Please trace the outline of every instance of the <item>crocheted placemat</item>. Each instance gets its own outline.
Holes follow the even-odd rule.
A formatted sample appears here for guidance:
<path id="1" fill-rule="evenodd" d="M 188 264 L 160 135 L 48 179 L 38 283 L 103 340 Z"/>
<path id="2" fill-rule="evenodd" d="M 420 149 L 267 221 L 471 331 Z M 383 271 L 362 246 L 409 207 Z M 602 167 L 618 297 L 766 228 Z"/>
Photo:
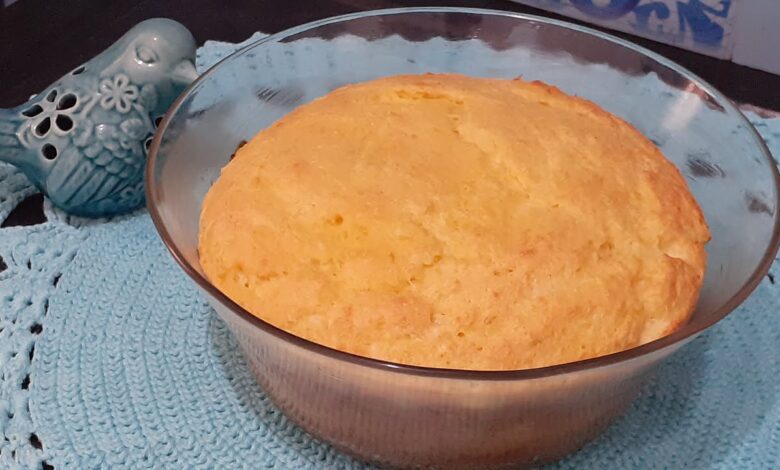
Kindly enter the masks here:
<path id="1" fill-rule="evenodd" d="M 45 222 L 31 227 L 0 228 L 0 402 L 0 468 L 312 468 L 361 468 L 365 466 L 315 440 L 287 420 L 265 396 L 248 371 L 232 337 L 164 249 L 145 211 L 109 221 L 87 221 L 66 216 L 45 202 Z M 624 418 L 593 443 L 557 465 L 561 468 L 778 468 L 780 464 L 780 402 L 780 289 L 770 275 L 743 306 L 670 359 Z M 34 191 L 22 175 L 8 166 L 0 166 L 0 220 Z M 780 153 L 780 119 L 764 119 L 752 114 L 751 118 L 775 151 Z M 199 53 L 198 65 L 201 69 L 235 49 L 234 45 L 208 42 Z"/>

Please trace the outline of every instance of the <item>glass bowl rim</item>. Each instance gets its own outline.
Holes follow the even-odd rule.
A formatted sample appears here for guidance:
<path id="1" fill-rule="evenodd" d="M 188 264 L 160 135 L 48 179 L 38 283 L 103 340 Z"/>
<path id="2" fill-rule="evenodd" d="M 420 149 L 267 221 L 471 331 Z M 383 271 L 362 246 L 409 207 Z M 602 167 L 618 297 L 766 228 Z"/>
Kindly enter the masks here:
<path id="1" fill-rule="evenodd" d="M 723 319 L 743 302 L 755 289 L 769 270 L 780 245 L 780 218 L 777 213 L 780 202 L 780 173 L 766 144 L 752 124 L 730 100 L 708 83 L 687 69 L 656 53 L 631 42 L 591 28 L 542 16 L 492 9 L 457 7 L 406 7 L 373 10 L 340 15 L 305 23 L 267 36 L 244 46 L 214 64 L 185 89 L 168 110 L 160 124 L 150 147 L 145 175 L 146 198 L 149 212 L 156 229 L 166 247 L 183 270 L 196 284 L 230 311 L 248 323 L 281 340 L 316 354 L 355 365 L 391 372 L 434 378 L 467 380 L 506 381 L 536 379 L 595 369 L 625 362 L 686 342 Z M 157 206 L 159 198 L 154 169 L 162 139 L 170 122 L 185 100 L 220 67 L 248 51 L 265 43 L 279 42 L 285 38 L 326 25 L 370 17 L 412 13 L 456 13 L 501 16 L 584 33 L 626 48 L 670 69 L 696 85 L 718 101 L 723 108 L 731 111 L 751 135 L 773 175 L 775 194 L 774 224 L 771 240 L 752 274 L 739 290 L 714 312 L 708 320 L 695 325 L 689 323 L 671 334 L 636 347 L 606 355 L 560 364 L 528 369 L 512 370 L 470 370 L 409 365 L 362 356 L 332 348 L 303 338 L 277 327 L 253 315 L 224 294 L 207 280 L 205 276 L 189 263 L 166 228 L 166 224 Z"/>

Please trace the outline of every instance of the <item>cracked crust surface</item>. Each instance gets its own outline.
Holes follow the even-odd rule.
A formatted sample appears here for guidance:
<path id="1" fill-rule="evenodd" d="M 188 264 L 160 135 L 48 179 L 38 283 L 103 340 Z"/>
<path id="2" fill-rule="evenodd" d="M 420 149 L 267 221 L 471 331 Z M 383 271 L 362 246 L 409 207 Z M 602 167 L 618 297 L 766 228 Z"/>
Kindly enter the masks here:
<path id="1" fill-rule="evenodd" d="M 413 365 L 479 370 L 509 370 L 554 365 L 628 349 L 670 333 L 685 322 L 694 308 L 703 277 L 709 233 L 702 215 L 682 176 L 654 145 L 631 126 L 589 102 L 566 95 L 543 83 L 432 74 L 394 77 L 343 87 L 290 113 L 242 146 L 205 197 L 201 217 L 199 248 L 201 265 L 209 280 L 241 306 L 271 324 L 318 343 L 363 356 Z"/>

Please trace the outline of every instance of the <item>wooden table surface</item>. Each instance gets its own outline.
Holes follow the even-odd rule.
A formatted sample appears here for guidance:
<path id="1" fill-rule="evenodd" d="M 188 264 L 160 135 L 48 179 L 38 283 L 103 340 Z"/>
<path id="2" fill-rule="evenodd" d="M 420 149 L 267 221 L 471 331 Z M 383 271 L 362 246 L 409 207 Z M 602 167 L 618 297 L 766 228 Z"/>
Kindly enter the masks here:
<path id="1" fill-rule="evenodd" d="M 182 22 L 193 32 L 199 44 L 209 39 L 237 42 L 245 39 L 256 31 L 272 33 L 303 23 L 330 16 L 371 9 L 417 6 L 466 6 L 509 10 L 551 16 L 555 15 L 504 0 L 430 0 L 424 1 L 402 0 L 173 0 L 25 0 L 0 10 L 0 107 L 11 107 L 27 100 L 30 95 L 39 91 L 76 65 L 88 59 L 106 47 L 139 21 L 152 17 L 168 17 Z M 735 101 L 780 111 L 780 76 L 774 75 L 628 35 L 612 32 L 662 54 L 688 68 L 715 86 Z M 40 194 L 24 202 L 3 222 L 3 226 L 38 223 L 43 220 Z"/>

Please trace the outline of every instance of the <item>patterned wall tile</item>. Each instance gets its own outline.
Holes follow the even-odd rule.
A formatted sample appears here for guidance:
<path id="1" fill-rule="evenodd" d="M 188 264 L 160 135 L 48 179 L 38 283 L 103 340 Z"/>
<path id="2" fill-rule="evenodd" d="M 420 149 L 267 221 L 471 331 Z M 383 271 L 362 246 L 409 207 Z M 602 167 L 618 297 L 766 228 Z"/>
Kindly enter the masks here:
<path id="1" fill-rule="evenodd" d="M 736 0 L 512 0 L 516 2 L 537 7 L 604 26 L 608 28 L 627 32 L 722 58 L 730 57 L 733 47 L 733 30 Z"/>

